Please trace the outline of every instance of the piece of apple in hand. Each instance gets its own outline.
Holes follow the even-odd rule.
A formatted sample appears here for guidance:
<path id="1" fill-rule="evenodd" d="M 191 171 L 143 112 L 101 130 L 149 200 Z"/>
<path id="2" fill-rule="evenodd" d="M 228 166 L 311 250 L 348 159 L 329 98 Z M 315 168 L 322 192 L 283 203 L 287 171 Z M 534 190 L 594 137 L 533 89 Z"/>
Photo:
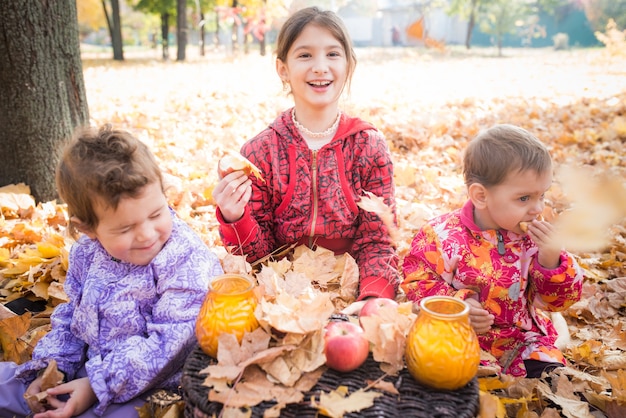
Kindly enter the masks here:
<path id="1" fill-rule="evenodd" d="M 326 358 L 326 365 L 330 368 L 342 372 L 348 372 L 356 369 L 362 365 L 368 357 L 369 351 L 369 342 L 365 337 L 363 329 L 357 324 L 347 321 L 331 321 L 325 326 L 324 341 L 324 351 Z"/>
<path id="2" fill-rule="evenodd" d="M 264 183 L 265 181 L 259 169 L 250 161 L 239 153 L 228 151 L 226 155 L 221 158 L 218 163 L 218 174 L 220 179 L 234 171 L 242 171 L 247 175 L 254 175 L 259 180 Z"/>

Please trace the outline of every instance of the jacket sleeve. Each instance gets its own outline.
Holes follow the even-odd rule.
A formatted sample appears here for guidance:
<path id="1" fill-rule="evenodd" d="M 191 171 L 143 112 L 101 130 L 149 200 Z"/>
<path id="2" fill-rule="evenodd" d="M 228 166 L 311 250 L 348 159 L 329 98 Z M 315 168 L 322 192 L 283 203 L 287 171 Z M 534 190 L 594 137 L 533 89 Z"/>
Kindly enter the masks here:
<path id="1" fill-rule="evenodd" d="M 563 250 L 560 255 L 560 265 L 553 269 L 546 269 L 539 264 L 536 257 L 531 265 L 530 274 L 529 299 L 535 307 L 548 311 L 560 311 L 566 309 L 579 300 L 582 294 L 583 275 L 582 270 L 572 255 Z"/>
<path id="2" fill-rule="evenodd" d="M 395 298 L 399 284 L 398 257 L 395 245 L 392 240 L 388 229 L 378 215 L 359 208 L 360 221 L 355 236 L 353 247 L 351 252 L 359 267 L 360 280 L 359 299 L 370 297 L 376 297 Z M 362 182 L 363 190 L 383 198 L 386 205 L 392 209 L 394 226 L 397 224 L 396 219 L 395 189 L 393 178 L 393 165 L 386 141 L 383 135 L 374 130 L 369 130 L 368 154 L 369 161 L 365 164 L 366 173 L 363 177 Z"/>
<path id="3" fill-rule="evenodd" d="M 222 269 L 218 259 L 190 229 L 184 225 L 175 240 L 170 240 L 151 264 L 155 282 L 157 296 L 150 313 L 145 316 L 147 321 L 145 334 L 135 335 L 119 343 L 115 349 L 102 356 L 94 356 L 87 361 L 86 368 L 92 387 L 98 398 L 99 404 L 95 409 L 95 413 L 102 413 L 109 404 L 125 402 L 162 383 L 180 370 L 195 341 L 195 322 L 208 288 L 208 283 L 213 277 L 222 273 Z"/>
<path id="4" fill-rule="evenodd" d="M 455 264 L 453 254 L 446 254 L 442 246 L 442 242 L 430 222 L 421 228 L 412 241 L 409 253 L 403 261 L 402 270 L 404 279 L 402 283 L 402 288 L 406 294 L 408 299 L 416 302 L 427 296 L 442 295 L 457 297 L 464 300 L 475 294 L 473 290 L 467 289 L 456 290 L 451 284 L 454 276 Z"/>
<path id="5" fill-rule="evenodd" d="M 58 369 L 64 373 L 66 382 L 75 378 L 76 373 L 84 363 L 86 346 L 85 342 L 75 336 L 71 331 L 70 327 L 75 307 L 75 301 L 80 301 L 83 290 L 83 281 L 80 273 L 86 270 L 82 267 L 90 261 L 85 251 L 86 245 L 75 243 L 70 250 L 69 263 L 64 284 L 64 289 L 68 298 L 69 302 L 58 305 L 51 316 L 51 330 L 38 341 L 32 353 L 32 360 L 25 363 L 19 367 L 16 376 L 20 380 L 28 383 L 36 378 L 38 371 L 45 369 L 52 359 L 56 360 Z"/>
<path id="6" fill-rule="evenodd" d="M 256 179 L 252 179 L 252 195 L 241 219 L 232 223 L 227 223 L 218 208 L 216 212 L 220 235 L 224 244 L 228 247 L 233 248 L 233 253 L 240 255 L 245 254 L 248 262 L 253 262 L 276 250 L 276 240 L 273 232 L 275 227 L 272 218 L 271 196 L 269 186 Z M 268 152 L 263 145 L 263 136 L 272 134 L 267 129 L 257 137 L 243 145 L 241 153 L 258 167 L 266 181 L 271 181 L 271 163 L 267 158 Z"/>

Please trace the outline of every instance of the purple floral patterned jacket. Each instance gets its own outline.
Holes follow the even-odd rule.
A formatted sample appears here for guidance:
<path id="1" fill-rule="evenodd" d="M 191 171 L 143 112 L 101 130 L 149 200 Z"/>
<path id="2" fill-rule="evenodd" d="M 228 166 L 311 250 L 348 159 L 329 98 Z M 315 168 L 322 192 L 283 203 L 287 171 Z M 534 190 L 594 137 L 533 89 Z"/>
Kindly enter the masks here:
<path id="1" fill-rule="evenodd" d="M 52 328 L 37 344 L 30 361 L 20 366 L 16 377 L 28 383 L 53 359 L 57 361 L 59 370 L 65 373 L 66 381 L 74 379 L 78 371 L 84 366 L 99 403 L 94 410 L 98 414 L 103 413 L 109 404 L 127 402 L 151 388 L 174 388 L 178 386 L 183 363 L 195 343 L 195 322 L 211 278 L 222 273 L 220 262 L 193 230 L 172 211 L 173 229 L 171 236 L 161 251 L 148 265 L 142 266 L 114 261 L 97 240 L 82 236 L 71 249 L 68 270 L 64 287 L 70 302 L 57 306 L 51 318 Z"/>

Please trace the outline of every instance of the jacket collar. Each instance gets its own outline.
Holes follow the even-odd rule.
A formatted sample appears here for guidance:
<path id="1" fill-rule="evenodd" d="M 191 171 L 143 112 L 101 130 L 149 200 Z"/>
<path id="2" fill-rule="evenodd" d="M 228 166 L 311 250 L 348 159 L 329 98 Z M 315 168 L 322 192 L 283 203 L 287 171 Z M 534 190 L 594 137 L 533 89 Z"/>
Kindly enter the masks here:
<path id="1" fill-rule="evenodd" d="M 364 121 L 357 117 L 351 117 L 342 112 L 338 129 L 334 137 L 330 142 L 331 143 L 348 137 L 362 131 L 369 130 L 375 130 L 376 128 L 368 122 Z M 291 118 L 291 108 L 284 112 L 270 124 L 270 128 L 277 132 L 280 135 L 294 138 L 299 136 L 298 132 Z"/>
<path id="2" fill-rule="evenodd" d="M 494 243 L 498 242 L 497 231 L 504 237 L 505 241 L 522 241 L 528 238 L 526 235 L 520 235 L 511 231 L 503 229 L 497 230 L 492 229 L 490 230 L 482 230 L 475 224 L 474 217 L 474 206 L 471 200 L 468 199 L 461 209 L 460 212 L 460 218 L 461 222 L 470 232 L 475 238 L 482 238 Z"/>

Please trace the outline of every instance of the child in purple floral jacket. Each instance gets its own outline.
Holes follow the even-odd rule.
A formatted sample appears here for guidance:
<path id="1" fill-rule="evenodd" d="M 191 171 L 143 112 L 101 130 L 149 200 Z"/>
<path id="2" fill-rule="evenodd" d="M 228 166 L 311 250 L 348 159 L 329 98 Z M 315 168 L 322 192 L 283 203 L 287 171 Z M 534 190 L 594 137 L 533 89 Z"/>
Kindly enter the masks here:
<path id="1" fill-rule="evenodd" d="M 128 133 L 107 127 L 82 130 L 66 148 L 57 170 L 57 184 L 60 195 L 67 204 L 71 231 L 83 233 L 71 250 L 64 288 L 70 302 L 57 306 L 51 318 L 52 330 L 36 344 L 31 360 L 19 366 L 9 362 L 0 363 L 0 417 L 26 416 L 32 414 L 23 397 L 41 392 L 41 373 L 53 359 L 65 377 L 64 383 L 47 391 L 47 398 L 34 413 L 35 418 L 81 416 L 138 417 L 136 408 L 144 404 L 146 393 L 156 388 L 177 389 L 183 362 L 195 343 L 194 324 L 211 278 L 223 272 L 219 260 L 204 244 L 198 235 L 169 208 L 164 193 L 160 170 L 148 147 Z"/>
<path id="2" fill-rule="evenodd" d="M 558 334 L 546 312 L 557 312 L 565 309 L 580 299 L 583 281 L 582 271 L 573 256 L 556 244 L 554 226 L 540 218 L 544 208 L 544 194 L 552 184 L 552 162 L 547 148 L 529 132 L 511 125 L 497 125 L 482 132 L 471 141 L 464 155 L 463 170 L 469 198 L 462 208 L 435 218 L 422 227 L 412 242 L 410 252 L 403 261 L 404 280 L 402 287 L 410 300 L 417 301 L 432 295 L 447 295 L 464 299 L 470 306 L 470 321 L 478 336 L 481 348 L 496 357 L 503 373 L 518 376 L 539 377 L 543 371 L 565 364 L 565 359 L 555 344 Z"/>

